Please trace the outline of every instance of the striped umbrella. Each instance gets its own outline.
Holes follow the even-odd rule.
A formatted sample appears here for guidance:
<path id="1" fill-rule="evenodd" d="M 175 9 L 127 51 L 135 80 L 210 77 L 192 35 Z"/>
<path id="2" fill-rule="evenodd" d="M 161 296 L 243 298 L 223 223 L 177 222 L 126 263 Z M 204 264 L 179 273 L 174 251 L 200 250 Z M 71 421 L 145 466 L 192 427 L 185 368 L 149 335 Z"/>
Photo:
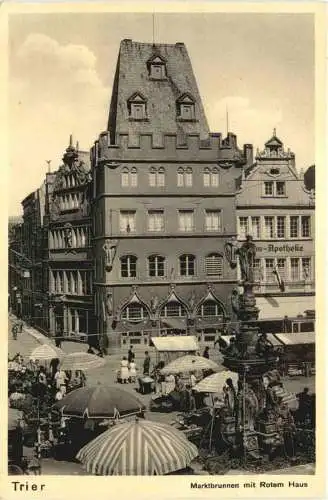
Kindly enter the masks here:
<path id="1" fill-rule="evenodd" d="M 187 355 L 178 358 L 172 361 L 161 370 L 161 374 L 165 374 L 184 373 L 199 370 L 209 370 L 218 371 L 220 367 L 213 361 L 201 356 Z"/>
<path id="2" fill-rule="evenodd" d="M 238 380 L 238 374 L 233 372 L 227 371 L 220 371 L 222 372 L 215 373 L 207 377 L 202 380 L 196 385 L 194 389 L 198 392 L 211 393 L 217 393 L 222 392 L 223 386 L 225 385 L 227 378 L 231 378 L 234 384 L 236 384 Z"/>
<path id="3" fill-rule="evenodd" d="M 61 364 L 61 370 L 70 370 L 72 371 L 77 370 L 85 371 L 101 367 L 105 365 L 105 360 L 102 358 L 93 354 L 82 352 L 76 352 L 67 355 L 62 359 Z"/>
<path id="4" fill-rule="evenodd" d="M 134 415 L 146 408 L 136 395 L 118 387 L 115 387 L 99 384 L 93 387 L 87 386 L 76 389 L 67 394 L 62 400 L 56 402 L 53 407 L 61 412 L 63 416 L 84 418 L 85 417 L 95 419 L 113 418 L 125 415 Z"/>
<path id="5" fill-rule="evenodd" d="M 39 346 L 33 350 L 29 357 L 30 360 L 37 360 L 41 361 L 41 360 L 45 361 L 50 360 L 56 358 L 60 358 L 64 356 L 66 354 L 62 350 L 54 346 L 48 345 L 49 344 L 44 344 Z"/>
<path id="6" fill-rule="evenodd" d="M 83 463 L 89 473 L 100 475 L 143 475 L 164 475 L 187 467 L 193 459 L 198 456 L 198 451 L 196 446 L 189 442 L 183 433 L 166 424 L 144 420 L 119 424 L 100 435 L 81 449 L 77 455 L 77 459 Z"/>

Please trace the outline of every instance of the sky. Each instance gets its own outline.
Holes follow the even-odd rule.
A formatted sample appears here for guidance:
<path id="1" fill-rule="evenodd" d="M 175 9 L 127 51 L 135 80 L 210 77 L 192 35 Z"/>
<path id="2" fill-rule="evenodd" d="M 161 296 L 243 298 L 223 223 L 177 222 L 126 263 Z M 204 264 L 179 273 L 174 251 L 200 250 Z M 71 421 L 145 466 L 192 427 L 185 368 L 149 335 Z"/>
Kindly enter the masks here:
<path id="1" fill-rule="evenodd" d="M 9 211 L 9 215 L 20 215 L 23 198 L 42 185 L 48 167 L 45 160 L 51 160 L 51 170 L 57 170 L 71 133 L 83 150 L 89 150 L 101 131 L 106 130 L 111 91 L 120 41 L 126 37 L 141 42 L 153 42 L 153 14 L 105 13 L 12 14 L 9 23 Z M 189 53 L 211 131 L 227 134 L 226 108 L 229 115 L 229 130 L 237 135 L 239 147 L 248 142 L 261 149 L 276 127 L 277 135 L 296 155 L 296 166 L 299 171 L 314 163 L 314 28 L 312 14 L 235 13 L 185 14 L 156 13 L 154 21 L 154 38 L 156 43 L 169 43 L 184 42 Z"/>

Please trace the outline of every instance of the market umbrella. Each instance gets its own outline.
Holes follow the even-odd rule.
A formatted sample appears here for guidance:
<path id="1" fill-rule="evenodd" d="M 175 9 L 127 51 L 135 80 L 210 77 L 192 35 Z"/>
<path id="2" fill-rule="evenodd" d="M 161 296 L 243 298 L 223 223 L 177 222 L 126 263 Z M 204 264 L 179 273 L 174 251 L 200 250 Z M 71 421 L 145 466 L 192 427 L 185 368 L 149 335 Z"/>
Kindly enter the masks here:
<path id="1" fill-rule="evenodd" d="M 68 370 L 72 371 L 77 370 L 85 371 L 101 367 L 105 365 L 105 360 L 102 358 L 93 354 L 82 352 L 75 352 L 65 356 L 61 361 L 61 366 L 60 364 L 62 370 Z"/>
<path id="2" fill-rule="evenodd" d="M 66 354 L 62 350 L 54 346 L 49 345 L 47 344 L 43 344 L 34 349 L 30 355 L 29 358 L 31 360 L 47 361 L 56 358 L 60 358 L 64 356 Z"/>
<path id="3" fill-rule="evenodd" d="M 198 383 L 194 388 L 197 392 L 211 393 L 215 393 L 222 392 L 222 389 L 225 384 L 227 379 L 231 378 L 234 384 L 236 384 L 238 380 L 238 374 L 233 372 L 227 371 L 220 371 L 222 372 L 215 373 L 205 378 Z"/>
<path id="4" fill-rule="evenodd" d="M 198 456 L 198 448 L 187 439 L 183 433 L 166 424 L 140 419 L 135 421 L 119 424 L 101 434 L 82 448 L 78 453 L 76 457 L 86 468 L 89 473 L 100 475 L 164 475 L 187 467 L 193 459 Z"/>
<path id="5" fill-rule="evenodd" d="M 196 370 L 208 370 L 219 371 L 219 366 L 213 361 L 201 356 L 187 355 L 178 358 L 172 361 L 161 370 L 161 374 L 170 374 L 190 372 Z"/>
<path id="6" fill-rule="evenodd" d="M 63 416 L 96 419 L 113 418 L 126 415 L 136 414 L 145 408 L 144 404 L 140 401 L 138 397 L 131 393 L 119 387 L 110 386 L 99 384 L 97 386 L 91 387 L 87 386 L 76 389 L 68 393 L 64 398 L 53 405 L 54 409 L 60 410 Z"/>

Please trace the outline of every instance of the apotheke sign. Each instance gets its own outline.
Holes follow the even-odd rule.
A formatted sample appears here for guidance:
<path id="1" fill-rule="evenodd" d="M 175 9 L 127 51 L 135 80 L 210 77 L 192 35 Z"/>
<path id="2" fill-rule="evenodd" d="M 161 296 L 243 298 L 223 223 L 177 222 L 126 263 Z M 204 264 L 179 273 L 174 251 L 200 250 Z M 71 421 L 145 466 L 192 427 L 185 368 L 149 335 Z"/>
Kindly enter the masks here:
<path id="1" fill-rule="evenodd" d="M 285 244 L 281 245 L 275 244 L 270 244 L 266 247 L 262 247 L 256 246 L 256 248 L 257 252 L 284 253 L 304 252 L 303 251 L 303 247 L 302 245 L 294 244 Z"/>

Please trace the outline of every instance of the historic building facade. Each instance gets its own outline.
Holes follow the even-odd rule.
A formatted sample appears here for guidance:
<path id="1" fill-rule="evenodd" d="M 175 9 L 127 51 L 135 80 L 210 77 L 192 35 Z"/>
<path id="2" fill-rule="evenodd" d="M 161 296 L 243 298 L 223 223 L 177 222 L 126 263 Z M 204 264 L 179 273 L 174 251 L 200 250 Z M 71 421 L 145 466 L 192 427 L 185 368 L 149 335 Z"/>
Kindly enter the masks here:
<path id="1" fill-rule="evenodd" d="M 257 304 L 260 310 L 260 319 L 289 317 L 303 314 L 307 310 L 315 310 L 315 203 L 314 192 L 305 188 L 304 175 L 298 173 L 295 167 L 295 155 L 289 149 L 286 151 L 283 144 L 274 131 L 273 137 L 266 142 L 264 150 L 257 152 L 255 165 L 245 169 L 237 199 L 237 220 L 239 241 L 243 241 L 248 233 L 252 235 L 257 247 L 256 271 L 257 289 Z"/>
<path id="2" fill-rule="evenodd" d="M 8 225 L 8 309 L 19 317 L 22 317 L 22 284 L 24 277 L 24 269 L 22 265 L 22 246 L 23 242 L 22 237 L 22 225 L 23 221 L 21 217 L 10 217 Z"/>
<path id="3" fill-rule="evenodd" d="M 91 150 L 93 186 L 93 225 L 95 260 L 95 310 L 97 317 L 97 331 L 107 336 L 112 347 L 127 346 L 131 344 L 146 346 L 153 335 L 196 333 L 201 340 L 212 342 L 232 315 L 230 296 L 237 279 L 236 272 L 227 265 L 224 255 L 224 243 L 236 234 L 235 201 L 235 179 L 240 175 L 241 167 L 252 162 L 252 145 L 245 145 L 242 151 L 237 146 L 236 136 L 230 133 L 224 140 L 219 133 L 210 133 L 197 85 L 186 48 L 182 42 L 172 45 L 137 43 L 125 39 L 121 43 L 114 82 L 107 130 L 101 134 Z"/>
<path id="4" fill-rule="evenodd" d="M 63 156 L 63 163 L 55 174 L 49 197 L 49 203 L 47 215 L 47 243 L 48 267 L 47 265 L 49 331 L 52 336 L 60 336 L 80 339 L 84 339 L 93 332 L 93 305 L 92 288 L 93 260 L 91 244 L 90 193 L 90 168 L 89 153 L 79 151 L 78 145 L 74 146 L 70 136 L 70 143 Z"/>

